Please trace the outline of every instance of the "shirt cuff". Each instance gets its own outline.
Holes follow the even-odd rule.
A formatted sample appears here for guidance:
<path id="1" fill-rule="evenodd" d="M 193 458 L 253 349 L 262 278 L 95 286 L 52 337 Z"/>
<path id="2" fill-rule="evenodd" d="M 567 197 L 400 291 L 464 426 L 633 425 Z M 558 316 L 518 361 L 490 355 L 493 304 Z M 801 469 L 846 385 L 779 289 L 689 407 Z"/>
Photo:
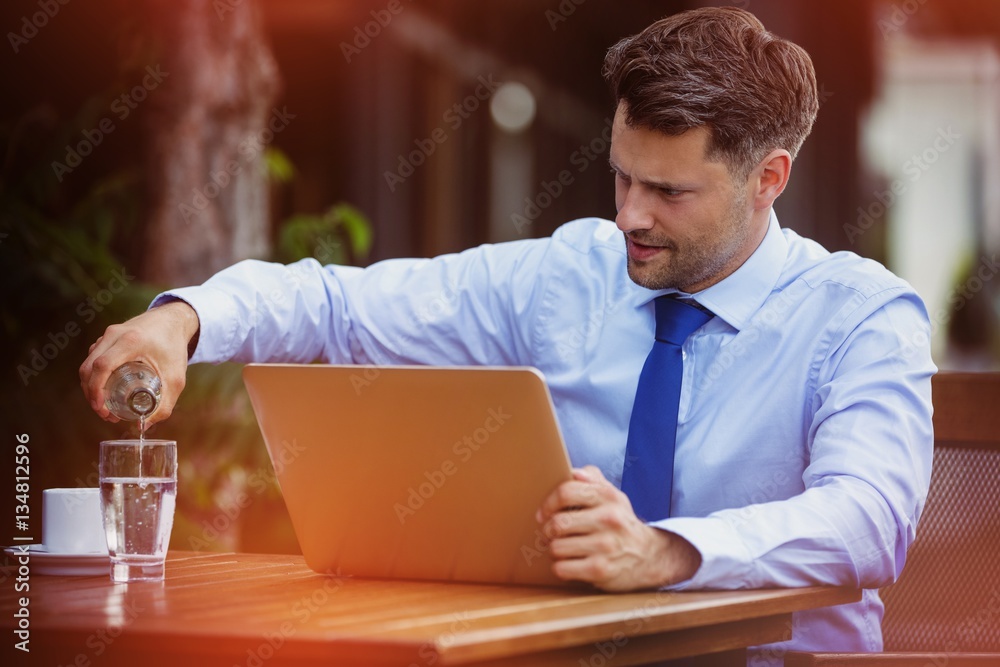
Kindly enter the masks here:
<path id="1" fill-rule="evenodd" d="M 194 309 L 199 319 L 199 328 L 197 345 L 189 359 L 189 363 L 219 363 L 231 359 L 235 351 L 236 328 L 239 321 L 236 304 L 230 295 L 211 287 L 200 286 L 175 289 L 160 294 L 150 303 L 150 309 L 173 300 L 182 300 Z"/>
<path id="2" fill-rule="evenodd" d="M 685 539 L 699 551 L 702 559 L 700 567 L 691 579 L 665 587 L 664 590 L 753 588 L 752 559 L 736 530 L 724 519 L 717 517 L 674 517 L 651 523 L 653 527 L 671 532 Z"/>

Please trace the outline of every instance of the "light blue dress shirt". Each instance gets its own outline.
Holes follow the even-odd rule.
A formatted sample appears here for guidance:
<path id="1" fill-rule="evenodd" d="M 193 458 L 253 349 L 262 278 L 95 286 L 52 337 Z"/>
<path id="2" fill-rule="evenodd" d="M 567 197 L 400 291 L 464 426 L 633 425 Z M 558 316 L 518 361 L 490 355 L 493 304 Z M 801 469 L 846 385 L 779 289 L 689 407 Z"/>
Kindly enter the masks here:
<path id="1" fill-rule="evenodd" d="M 875 589 L 899 576 L 928 490 L 932 452 L 930 327 L 925 308 L 911 287 L 878 264 L 849 253 L 832 253 L 780 226 L 772 213 L 765 240 L 734 274 L 692 297 L 716 315 L 685 342 L 671 517 L 653 524 L 683 536 L 702 553 L 702 565 L 694 577 L 673 589 L 787 587 L 827 584 L 866 588 L 860 603 L 794 614 L 787 641 L 751 651 L 750 665 L 780 665 L 785 650 L 880 651 L 882 605 Z M 653 342 L 655 292 L 638 286 L 627 277 L 624 241 L 613 222 L 584 218 L 564 225 L 551 238 L 487 245 L 433 259 L 386 260 L 366 268 L 323 266 L 311 258 L 287 266 L 247 260 L 217 274 L 203 285 L 164 294 L 190 302 L 201 319 L 201 335 L 191 362 L 265 361 L 379 364 L 532 365 L 545 374 L 573 465 L 595 464 L 615 485 L 621 481 L 630 413 L 641 368 Z"/>

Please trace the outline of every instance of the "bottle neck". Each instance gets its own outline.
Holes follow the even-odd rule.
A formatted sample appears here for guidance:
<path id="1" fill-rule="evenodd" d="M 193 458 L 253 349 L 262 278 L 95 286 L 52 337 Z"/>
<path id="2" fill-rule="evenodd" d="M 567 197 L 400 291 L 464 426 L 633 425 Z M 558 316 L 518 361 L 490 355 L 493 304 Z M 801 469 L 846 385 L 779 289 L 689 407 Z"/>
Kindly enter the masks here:
<path id="1" fill-rule="evenodd" d="M 129 396 L 127 402 L 128 408 L 138 415 L 143 416 L 150 414 L 156 408 L 157 402 L 156 396 L 147 389 L 140 388 L 132 392 Z"/>

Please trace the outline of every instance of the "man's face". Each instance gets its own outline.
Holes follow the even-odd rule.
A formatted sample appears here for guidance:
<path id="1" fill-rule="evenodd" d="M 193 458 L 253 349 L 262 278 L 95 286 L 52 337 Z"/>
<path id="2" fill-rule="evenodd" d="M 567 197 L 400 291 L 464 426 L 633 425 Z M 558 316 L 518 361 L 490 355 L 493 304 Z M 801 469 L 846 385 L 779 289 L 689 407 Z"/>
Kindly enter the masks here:
<path id="1" fill-rule="evenodd" d="M 746 183 L 735 183 L 725 163 L 705 159 L 710 134 L 705 127 L 692 129 L 677 137 L 643 128 L 627 127 L 621 106 L 614 119 L 610 160 L 615 176 L 617 226 L 624 232 L 628 255 L 628 273 L 633 282 L 650 289 L 674 288 L 691 293 L 710 287 L 732 273 L 751 255 L 766 231 L 766 218 L 762 228 L 759 215 L 755 221 Z"/>

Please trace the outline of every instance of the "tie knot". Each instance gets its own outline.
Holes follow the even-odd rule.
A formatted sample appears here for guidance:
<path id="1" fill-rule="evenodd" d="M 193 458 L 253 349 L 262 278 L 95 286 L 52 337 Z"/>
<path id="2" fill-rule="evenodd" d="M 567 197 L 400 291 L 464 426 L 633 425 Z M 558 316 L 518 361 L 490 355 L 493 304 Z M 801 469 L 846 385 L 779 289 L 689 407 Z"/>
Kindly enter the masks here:
<path id="1" fill-rule="evenodd" d="M 685 303 L 670 295 L 666 295 L 656 298 L 655 303 L 656 327 L 655 339 L 658 341 L 681 346 L 688 337 L 692 333 L 713 317 L 712 313 L 703 310 L 696 306 Z"/>

